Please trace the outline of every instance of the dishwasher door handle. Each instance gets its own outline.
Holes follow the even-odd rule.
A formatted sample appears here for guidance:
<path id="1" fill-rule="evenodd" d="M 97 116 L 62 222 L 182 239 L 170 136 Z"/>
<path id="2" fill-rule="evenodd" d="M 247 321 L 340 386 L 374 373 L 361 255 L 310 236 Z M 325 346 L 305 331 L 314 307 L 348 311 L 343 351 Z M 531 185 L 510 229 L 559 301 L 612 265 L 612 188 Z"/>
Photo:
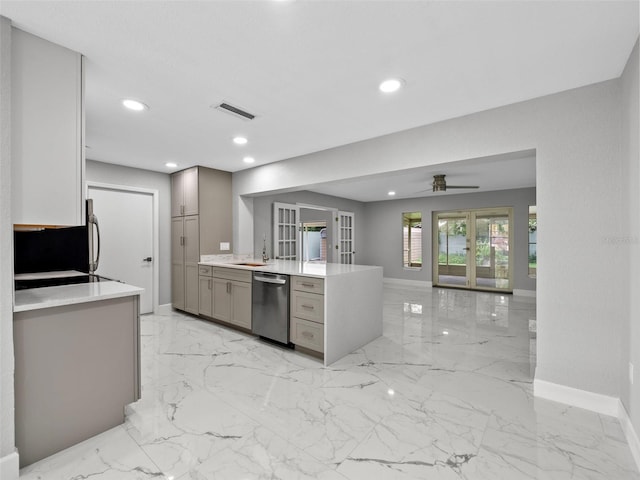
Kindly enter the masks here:
<path id="1" fill-rule="evenodd" d="M 275 284 L 283 285 L 287 283 L 287 279 L 277 278 L 272 278 L 254 275 L 254 280 L 261 282 Z"/>

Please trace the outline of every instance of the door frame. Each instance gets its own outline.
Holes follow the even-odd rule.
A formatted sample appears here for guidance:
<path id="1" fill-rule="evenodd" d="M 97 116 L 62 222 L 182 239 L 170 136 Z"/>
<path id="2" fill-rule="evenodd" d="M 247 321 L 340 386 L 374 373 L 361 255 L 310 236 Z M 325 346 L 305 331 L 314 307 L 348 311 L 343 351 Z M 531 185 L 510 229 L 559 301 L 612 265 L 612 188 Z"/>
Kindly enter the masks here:
<path id="1" fill-rule="evenodd" d="M 432 211 L 432 285 L 437 286 L 484 291 L 512 293 L 514 289 L 513 284 L 514 240 L 514 209 L 511 205 L 503 207 L 489 207 L 436 211 Z M 490 214 L 494 212 L 500 214 L 507 212 L 509 223 L 509 260 L 507 273 L 509 282 L 509 289 L 485 287 L 479 287 L 476 283 L 477 278 L 476 261 L 476 219 L 478 214 Z M 439 284 L 439 247 L 438 234 L 439 230 L 438 219 L 440 215 L 453 217 L 466 218 L 467 224 L 467 242 L 466 285 Z"/>
<path id="2" fill-rule="evenodd" d="M 131 193 L 147 194 L 152 196 L 152 237 L 152 253 L 154 261 L 152 263 L 152 277 L 153 283 L 152 302 L 153 314 L 157 314 L 159 305 L 159 272 L 160 268 L 159 259 L 159 190 L 153 189 L 106 183 L 91 181 L 86 181 L 85 188 L 85 198 L 89 198 L 89 189 L 94 188 Z"/>
<path id="3" fill-rule="evenodd" d="M 342 216 L 350 216 L 352 220 L 352 252 L 349 253 L 352 264 L 355 260 L 355 212 L 343 211 L 337 208 L 303 203 L 298 202 L 294 204 L 283 202 L 273 202 L 273 209 L 272 227 L 273 231 L 273 255 L 276 259 L 276 250 L 278 242 L 278 237 L 276 216 L 275 211 L 280 207 L 285 208 L 296 209 L 298 213 L 298 227 L 296 230 L 296 237 L 297 253 L 296 258 L 301 259 L 303 255 L 301 249 L 302 246 L 301 237 L 302 222 L 300 220 L 300 209 L 307 209 L 323 211 L 331 213 L 333 219 L 332 224 L 327 226 L 331 231 L 333 242 L 327 252 L 327 263 L 341 263 L 341 259 L 342 255 L 340 234 L 341 220 Z"/>

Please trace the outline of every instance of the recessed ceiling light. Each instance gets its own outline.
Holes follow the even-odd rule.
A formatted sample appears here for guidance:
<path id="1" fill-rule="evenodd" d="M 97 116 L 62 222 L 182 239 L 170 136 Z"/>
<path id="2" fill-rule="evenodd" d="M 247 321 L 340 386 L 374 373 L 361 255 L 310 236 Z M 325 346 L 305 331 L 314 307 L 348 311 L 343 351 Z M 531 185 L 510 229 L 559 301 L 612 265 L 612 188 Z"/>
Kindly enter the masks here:
<path id="1" fill-rule="evenodd" d="M 395 79 L 389 79 L 382 82 L 379 86 L 380 91 L 387 93 L 391 93 L 395 92 L 403 86 L 404 82 L 402 79 L 393 78 Z"/>
<path id="2" fill-rule="evenodd" d="M 128 109 L 135 111 L 140 111 L 147 110 L 150 108 L 145 104 L 136 100 L 130 99 L 124 99 L 122 102 L 123 106 L 124 106 Z"/>
<path id="3" fill-rule="evenodd" d="M 178 165 L 176 163 L 172 162 L 167 162 L 165 165 L 166 167 L 171 168 L 176 168 Z"/>
<path id="4" fill-rule="evenodd" d="M 244 157 L 243 160 L 244 162 L 250 164 L 255 162 L 255 159 L 252 157 L 246 156 L 248 157 Z"/>
<path id="5" fill-rule="evenodd" d="M 389 191 L 388 194 L 388 196 L 395 196 L 396 194 L 396 192 L 394 191 Z"/>
<path id="6" fill-rule="evenodd" d="M 238 145 L 243 145 L 248 143 L 248 142 L 247 138 L 239 136 L 233 138 L 233 142 Z"/>

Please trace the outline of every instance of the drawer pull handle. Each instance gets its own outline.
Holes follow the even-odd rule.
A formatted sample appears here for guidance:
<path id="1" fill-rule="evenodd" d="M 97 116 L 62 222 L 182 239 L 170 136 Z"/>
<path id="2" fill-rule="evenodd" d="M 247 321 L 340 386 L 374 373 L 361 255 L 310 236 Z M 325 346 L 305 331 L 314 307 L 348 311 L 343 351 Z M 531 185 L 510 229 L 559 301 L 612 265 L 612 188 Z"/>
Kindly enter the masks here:
<path id="1" fill-rule="evenodd" d="M 314 338 L 314 334 L 311 332 L 307 331 L 303 331 L 301 334 L 304 338 L 308 339 L 312 339 Z"/>
<path id="2" fill-rule="evenodd" d="M 314 288 L 315 286 L 314 284 L 308 283 L 303 283 L 305 282 L 301 283 L 301 285 L 305 287 Z"/>
<path id="3" fill-rule="evenodd" d="M 313 310 L 315 308 L 312 305 L 308 305 L 304 304 L 303 303 L 302 308 Z"/>

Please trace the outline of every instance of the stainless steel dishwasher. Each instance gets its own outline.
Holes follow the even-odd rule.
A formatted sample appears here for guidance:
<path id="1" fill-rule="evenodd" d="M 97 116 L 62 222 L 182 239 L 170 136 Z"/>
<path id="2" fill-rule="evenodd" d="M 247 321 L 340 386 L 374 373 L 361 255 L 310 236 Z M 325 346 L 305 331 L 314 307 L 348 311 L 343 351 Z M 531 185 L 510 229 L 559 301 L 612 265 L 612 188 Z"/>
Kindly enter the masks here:
<path id="1" fill-rule="evenodd" d="M 276 341 L 282 344 L 289 345 L 289 276 L 285 275 L 262 272 L 254 272 L 252 286 L 252 329 L 253 333 L 265 338 Z"/>

